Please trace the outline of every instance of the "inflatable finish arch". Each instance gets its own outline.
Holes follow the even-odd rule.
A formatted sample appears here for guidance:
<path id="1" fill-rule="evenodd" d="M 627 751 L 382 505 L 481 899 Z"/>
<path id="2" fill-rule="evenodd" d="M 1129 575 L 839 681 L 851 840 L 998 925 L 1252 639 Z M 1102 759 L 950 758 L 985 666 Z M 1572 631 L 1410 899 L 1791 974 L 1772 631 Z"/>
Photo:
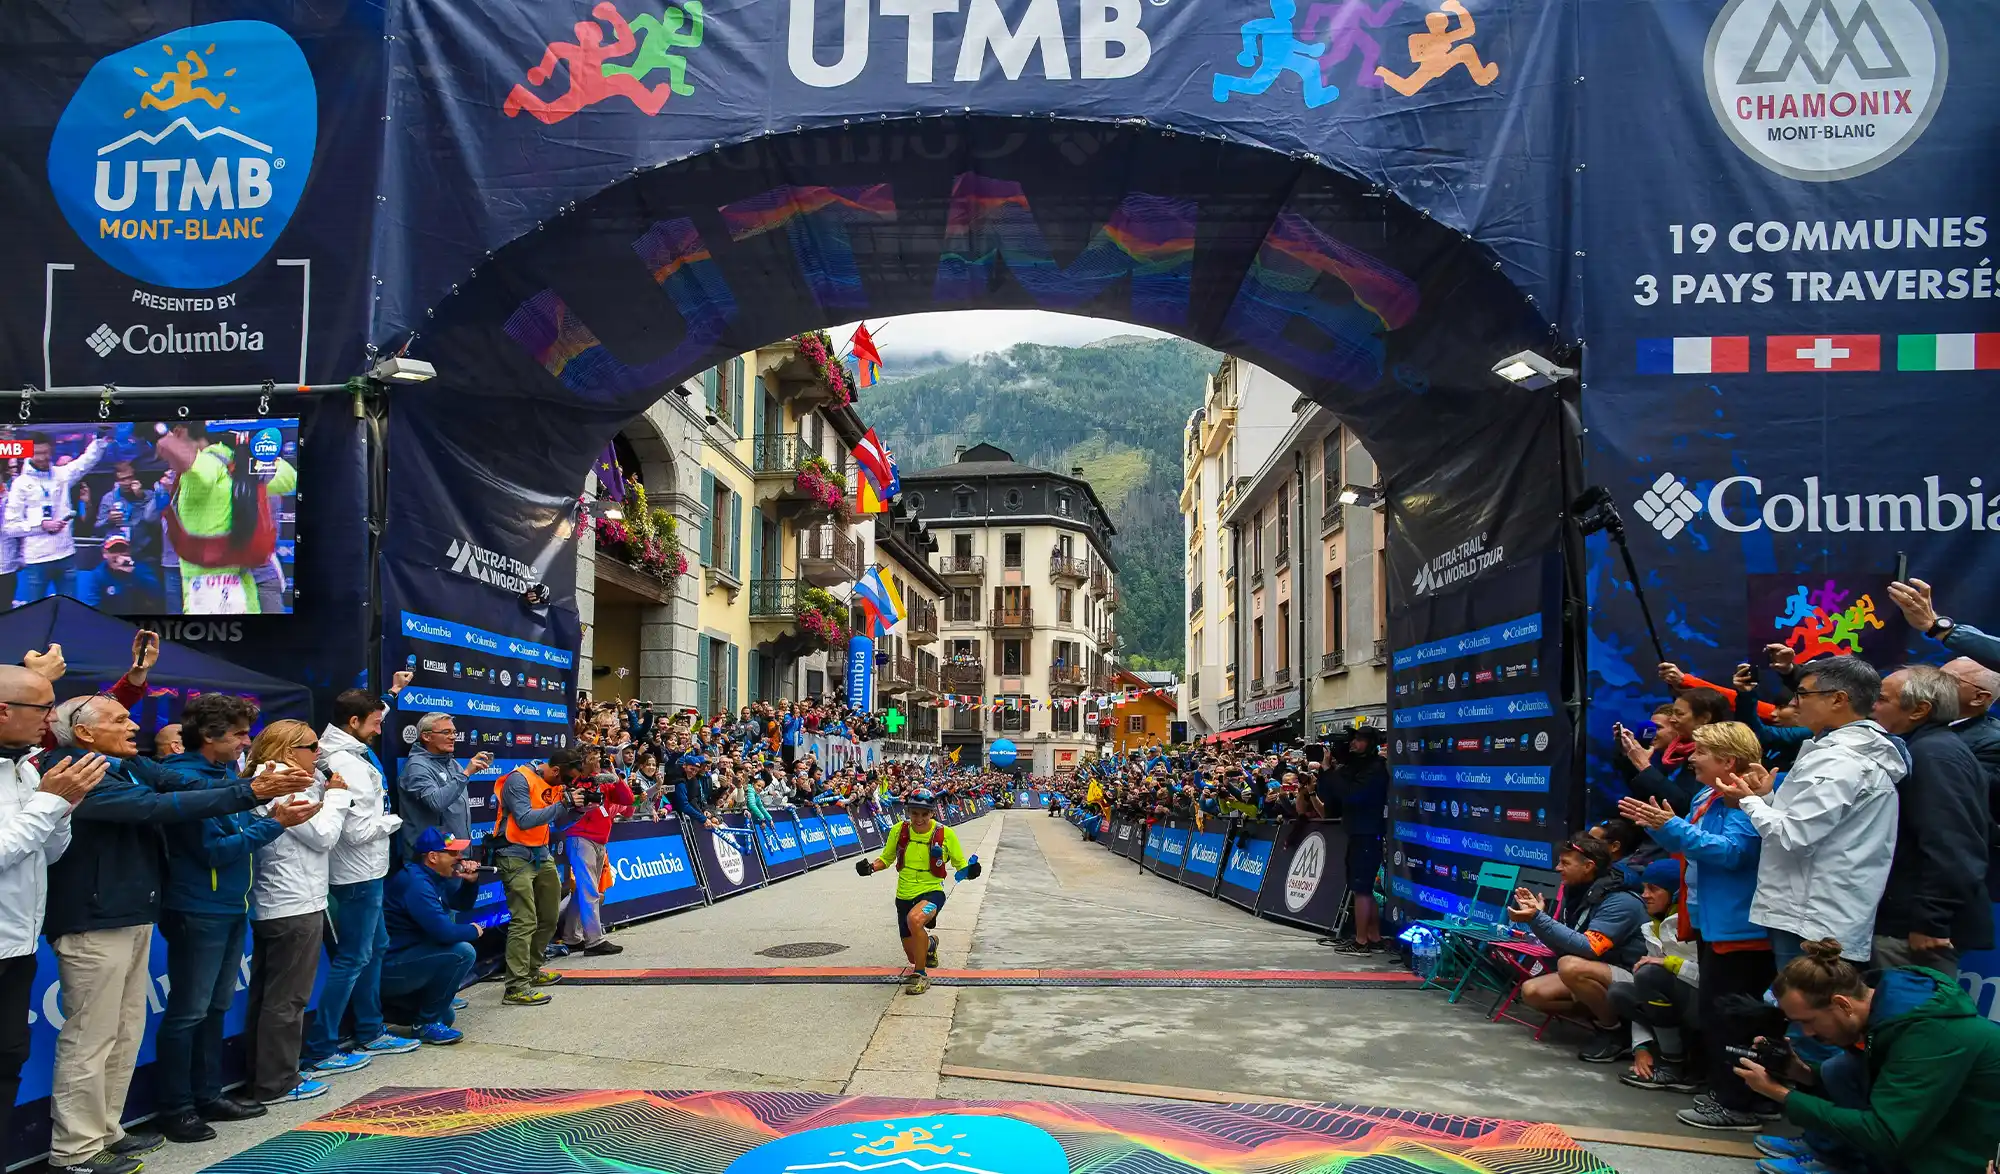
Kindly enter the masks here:
<path id="1" fill-rule="evenodd" d="M 1999 564 L 2000 486 L 1983 443 L 2000 355 L 2000 279 L 1991 242 L 2000 29 L 1972 8 L 1911 0 L 931 0 L 511 0 L 298 6 L 23 0 L 2 14 L 7 159 L 0 199 L 10 218 L 0 382 L 42 388 L 338 383 L 399 348 L 437 364 L 436 383 L 389 393 L 385 530 L 373 560 L 352 453 L 377 446 L 322 408 L 337 492 L 307 483 L 301 535 L 340 610 L 259 621 L 262 646 L 333 680 L 328 633 L 363 647 L 371 564 L 380 616 L 412 610 L 557 656 L 576 639 L 561 570 L 577 484 L 607 435 L 666 384 L 782 333 L 917 309 L 1025 306 L 1139 321 L 1236 353 L 1277 372 L 1354 423 L 1388 471 L 1399 754 L 1397 817 L 1411 826 L 1402 895 L 1446 905 L 1480 857 L 1538 859 L 1584 804 L 1568 730 L 1587 697 L 1594 727 L 1642 718 L 1655 655 L 1617 557 L 1565 531 L 1564 506 L 1584 483 L 1604 484 L 1625 513 L 1667 653 L 1716 678 L 1765 641 L 1859 649 L 1881 662 L 1938 652 L 1886 619 L 1881 587 L 1898 553 L 1970 615 Z M 1581 378 L 1537 393 L 1507 387 L 1489 369 L 1523 348 L 1581 367 Z M 555 604 L 529 612 L 503 584 L 546 576 Z M 1533 686 L 1504 684 L 1513 655 L 1533 647 Z M 1615 788 L 1593 741 L 1591 779 Z"/>

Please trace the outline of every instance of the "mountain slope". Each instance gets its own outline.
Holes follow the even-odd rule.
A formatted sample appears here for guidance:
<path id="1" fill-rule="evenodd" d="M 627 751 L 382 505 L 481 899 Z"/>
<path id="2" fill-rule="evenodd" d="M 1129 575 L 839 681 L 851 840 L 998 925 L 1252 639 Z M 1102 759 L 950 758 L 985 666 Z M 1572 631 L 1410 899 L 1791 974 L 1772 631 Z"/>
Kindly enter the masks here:
<path id="1" fill-rule="evenodd" d="M 1188 415 L 1200 403 L 1205 378 L 1220 361 L 1216 353 L 1182 340 L 1122 336 L 1091 346 L 1070 348 L 1025 344 L 885 382 L 864 393 L 859 407 L 908 471 L 949 463 L 957 446 L 989 442 L 1006 449 L 1022 462 L 1062 473 L 1081 465 L 1118 529 L 1113 545 L 1124 603 L 1118 622 L 1127 666 L 1180 667 L 1185 589 L 1182 525 L 1178 507 L 1183 429 Z"/>

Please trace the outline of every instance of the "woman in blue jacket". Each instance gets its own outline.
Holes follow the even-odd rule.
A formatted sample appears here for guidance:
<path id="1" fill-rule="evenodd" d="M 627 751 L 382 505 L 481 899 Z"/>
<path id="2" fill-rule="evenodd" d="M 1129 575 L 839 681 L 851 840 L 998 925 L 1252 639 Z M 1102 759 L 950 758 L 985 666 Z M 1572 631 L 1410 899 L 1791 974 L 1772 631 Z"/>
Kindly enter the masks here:
<path id="1" fill-rule="evenodd" d="M 1733 994 L 1759 998 L 1775 976 L 1767 930 L 1751 922 L 1749 912 L 1757 882 L 1761 837 L 1750 820 L 1732 801 L 1718 796 L 1711 784 L 1726 776 L 1745 778 L 1762 770 L 1763 746 L 1743 722 L 1717 722 L 1696 729 L 1689 764 L 1701 785 L 1685 818 L 1669 807 L 1631 796 L 1620 801 L 1620 812 L 1648 829 L 1657 843 L 1685 860 L 1683 909 L 1699 939 L 1698 1015 L 1712 1090 L 1712 1098 L 1678 1114 L 1682 1122 L 1709 1129 L 1755 1129 L 1758 1099 L 1737 1074 L 1724 1046 L 1748 1046 L 1759 1033 L 1755 1023 L 1746 1023 L 1721 1009 Z"/>

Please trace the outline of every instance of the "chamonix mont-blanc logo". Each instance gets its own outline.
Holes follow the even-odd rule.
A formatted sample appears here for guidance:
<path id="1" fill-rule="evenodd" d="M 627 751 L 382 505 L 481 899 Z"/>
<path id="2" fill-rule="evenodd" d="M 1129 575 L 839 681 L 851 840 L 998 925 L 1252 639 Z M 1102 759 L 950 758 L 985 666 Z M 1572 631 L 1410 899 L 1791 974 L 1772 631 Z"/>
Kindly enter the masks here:
<path id="1" fill-rule="evenodd" d="M 1682 480 L 1671 472 L 1663 472 L 1634 504 L 1634 510 L 1664 538 L 1672 539 L 1703 509 L 1702 504 Z"/>
<path id="2" fill-rule="evenodd" d="M 317 137 L 317 96 L 313 74 L 297 43 L 277 25 L 238 19 L 179 29 L 104 58 L 92 67 L 55 126 L 48 157 L 50 189 L 76 233 L 104 261 L 131 277 L 165 288 L 214 288 L 240 278 L 267 254 L 298 207 L 311 170 Z M 103 356 L 110 351 L 94 336 L 89 344 Z"/>
<path id="3" fill-rule="evenodd" d="M 1802 181 L 1832 181 L 1861 175 L 1887 164 L 1923 134 L 1941 102 L 1948 71 L 1948 45 L 1929 0 L 1730 0 L 1710 29 L 1705 56 L 1706 85 L 1714 115 L 1739 148 L 1773 172 Z"/>

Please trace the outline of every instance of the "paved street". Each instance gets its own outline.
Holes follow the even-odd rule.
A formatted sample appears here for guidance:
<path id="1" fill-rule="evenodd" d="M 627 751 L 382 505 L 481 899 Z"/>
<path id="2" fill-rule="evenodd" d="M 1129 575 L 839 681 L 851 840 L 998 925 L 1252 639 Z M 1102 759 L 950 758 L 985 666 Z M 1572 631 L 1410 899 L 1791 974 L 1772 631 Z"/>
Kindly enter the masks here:
<path id="1" fill-rule="evenodd" d="M 1675 1134 L 1670 1112 L 1681 1102 L 1623 1088 L 1610 1070 L 1577 1065 L 1564 1049 L 1421 990 L 1062 988 L 939 988 L 913 999 L 886 985 L 557 986 L 545 1009 L 502 1008 L 497 983 L 470 990 L 462 1045 L 384 1059 L 334 1083 L 335 1095 L 222 1131 L 218 1142 L 151 1154 L 149 1174 L 190 1174 L 238 1149 L 378 1087 L 467 1086 L 782 1089 L 925 1097 L 1067 1100 L 1116 1098 L 1118 1093 L 940 1074 L 942 1070 L 994 1070 L 1058 1080 L 1108 1081 L 1540 1120 L 1581 1127 Z M 960 829 L 968 848 L 992 864 L 985 878 L 953 893 L 942 930 L 941 961 L 945 968 L 1367 969 L 1316 945 L 1312 934 L 1275 925 L 1143 874 L 1038 812 L 987 816 Z M 885 878 L 864 881 L 842 865 L 618 934 L 623 956 L 562 962 L 577 969 L 900 965 Z M 1591 1148 L 1630 1173 L 1747 1171 L 1743 1161 L 1591 1143 Z M 775 958 L 758 952 L 809 941 L 844 947 L 817 958 Z"/>

